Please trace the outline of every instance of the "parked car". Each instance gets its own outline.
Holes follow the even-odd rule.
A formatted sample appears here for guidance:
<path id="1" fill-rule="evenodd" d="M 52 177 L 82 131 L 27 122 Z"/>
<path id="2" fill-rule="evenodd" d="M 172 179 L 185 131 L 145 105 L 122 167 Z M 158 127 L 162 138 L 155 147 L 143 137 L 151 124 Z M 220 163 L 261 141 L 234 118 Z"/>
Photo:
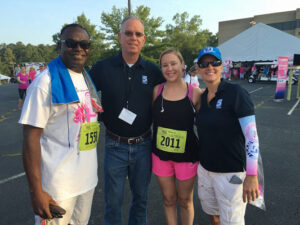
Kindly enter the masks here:
<path id="1" fill-rule="evenodd" d="M 276 64 L 277 66 L 277 62 L 256 62 L 255 65 L 257 69 L 248 77 L 248 82 L 250 83 L 254 83 L 257 81 L 277 81 L 277 75 L 275 72 L 277 69 Z M 293 76 L 292 79 L 292 84 L 296 84 L 298 81 L 298 79 L 300 71 L 298 70 L 294 70 Z M 287 77 L 287 81 L 288 83 L 288 79 Z"/>

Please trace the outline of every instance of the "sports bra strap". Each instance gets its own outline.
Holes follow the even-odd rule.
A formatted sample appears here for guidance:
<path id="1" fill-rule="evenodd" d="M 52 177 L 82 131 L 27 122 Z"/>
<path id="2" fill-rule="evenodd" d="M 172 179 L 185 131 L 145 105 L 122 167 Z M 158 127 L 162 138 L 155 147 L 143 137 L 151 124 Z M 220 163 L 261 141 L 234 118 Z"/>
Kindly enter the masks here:
<path id="1" fill-rule="evenodd" d="M 188 96 L 192 101 L 193 99 L 193 86 L 190 84 L 188 84 Z M 156 94 L 156 98 L 160 95 L 165 84 L 166 83 L 161 83 L 158 88 L 158 90 Z"/>
<path id="2" fill-rule="evenodd" d="M 157 94 L 156 95 L 156 99 L 161 93 L 165 83 L 161 83 L 158 88 Z"/>
<path id="3" fill-rule="evenodd" d="M 188 84 L 188 96 L 192 101 L 193 99 L 193 86 L 190 84 Z"/>

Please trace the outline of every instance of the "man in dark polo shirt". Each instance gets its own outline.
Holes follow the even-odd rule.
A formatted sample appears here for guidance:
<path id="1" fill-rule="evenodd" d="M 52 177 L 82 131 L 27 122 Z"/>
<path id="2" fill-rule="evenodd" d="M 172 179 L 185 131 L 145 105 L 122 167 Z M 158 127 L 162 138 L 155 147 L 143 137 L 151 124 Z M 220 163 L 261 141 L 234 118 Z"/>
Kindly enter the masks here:
<path id="1" fill-rule="evenodd" d="M 157 66 L 141 57 L 140 53 L 146 39 L 144 32 L 144 27 L 142 21 L 136 17 L 131 16 L 124 19 L 121 26 L 121 30 L 118 35 L 119 40 L 122 47 L 122 51 L 119 55 L 102 60 L 96 63 L 91 70 L 90 73 L 97 89 L 101 91 L 102 104 L 104 110 L 103 117 L 103 121 L 106 127 L 106 135 L 104 165 L 105 195 L 105 225 L 122 225 L 122 207 L 124 188 L 127 175 L 129 181 L 132 194 L 132 199 L 128 224 L 131 225 L 143 225 L 147 223 L 146 216 L 148 185 L 149 186 L 151 174 L 151 132 L 150 128 L 152 121 L 151 113 L 153 88 L 157 84 L 162 82 L 163 78 L 160 70 Z"/>

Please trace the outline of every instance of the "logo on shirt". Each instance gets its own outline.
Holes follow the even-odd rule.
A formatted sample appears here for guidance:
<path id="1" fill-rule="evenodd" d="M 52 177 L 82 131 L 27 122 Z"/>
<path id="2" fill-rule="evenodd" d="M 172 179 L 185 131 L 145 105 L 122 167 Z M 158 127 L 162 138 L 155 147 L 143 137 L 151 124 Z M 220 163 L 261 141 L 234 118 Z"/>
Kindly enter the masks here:
<path id="1" fill-rule="evenodd" d="M 142 75 L 142 83 L 144 84 L 148 84 L 148 79 L 146 75 Z"/>
<path id="2" fill-rule="evenodd" d="M 74 116 L 73 121 L 76 123 L 80 123 L 91 122 L 90 119 L 97 116 L 97 113 L 93 112 L 93 109 L 91 103 L 89 90 L 85 94 L 85 99 L 83 103 L 75 105 L 77 106 L 72 108 L 74 109 Z"/>
<path id="3" fill-rule="evenodd" d="M 216 104 L 216 109 L 221 109 L 222 107 L 222 99 L 218 99 L 217 103 Z"/>
<path id="4" fill-rule="evenodd" d="M 204 53 L 209 53 L 214 52 L 214 49 L 212 47 L 208 47 L 204 49 Z"/>

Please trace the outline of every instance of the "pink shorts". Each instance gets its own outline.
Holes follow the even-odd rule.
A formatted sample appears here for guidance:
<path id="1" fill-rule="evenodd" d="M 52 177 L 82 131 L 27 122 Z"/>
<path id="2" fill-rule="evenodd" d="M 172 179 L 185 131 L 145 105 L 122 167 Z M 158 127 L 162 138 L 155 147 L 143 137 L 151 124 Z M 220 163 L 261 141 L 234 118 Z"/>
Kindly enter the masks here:
<path id="1" fill-rule="evenodd" d="M 158 159 L 160 158 L 153 153 L 152 154 L 152 172 L 156 175 L 162 177 L 167 177 L 175 175 L 178 180 L 186 180 L 196 176 L 197 172 L 197 169 L 199 162 L 191 163 L 193 162 L 176 162 L 169 160 L 170 161 L 165 161 Z"/>

